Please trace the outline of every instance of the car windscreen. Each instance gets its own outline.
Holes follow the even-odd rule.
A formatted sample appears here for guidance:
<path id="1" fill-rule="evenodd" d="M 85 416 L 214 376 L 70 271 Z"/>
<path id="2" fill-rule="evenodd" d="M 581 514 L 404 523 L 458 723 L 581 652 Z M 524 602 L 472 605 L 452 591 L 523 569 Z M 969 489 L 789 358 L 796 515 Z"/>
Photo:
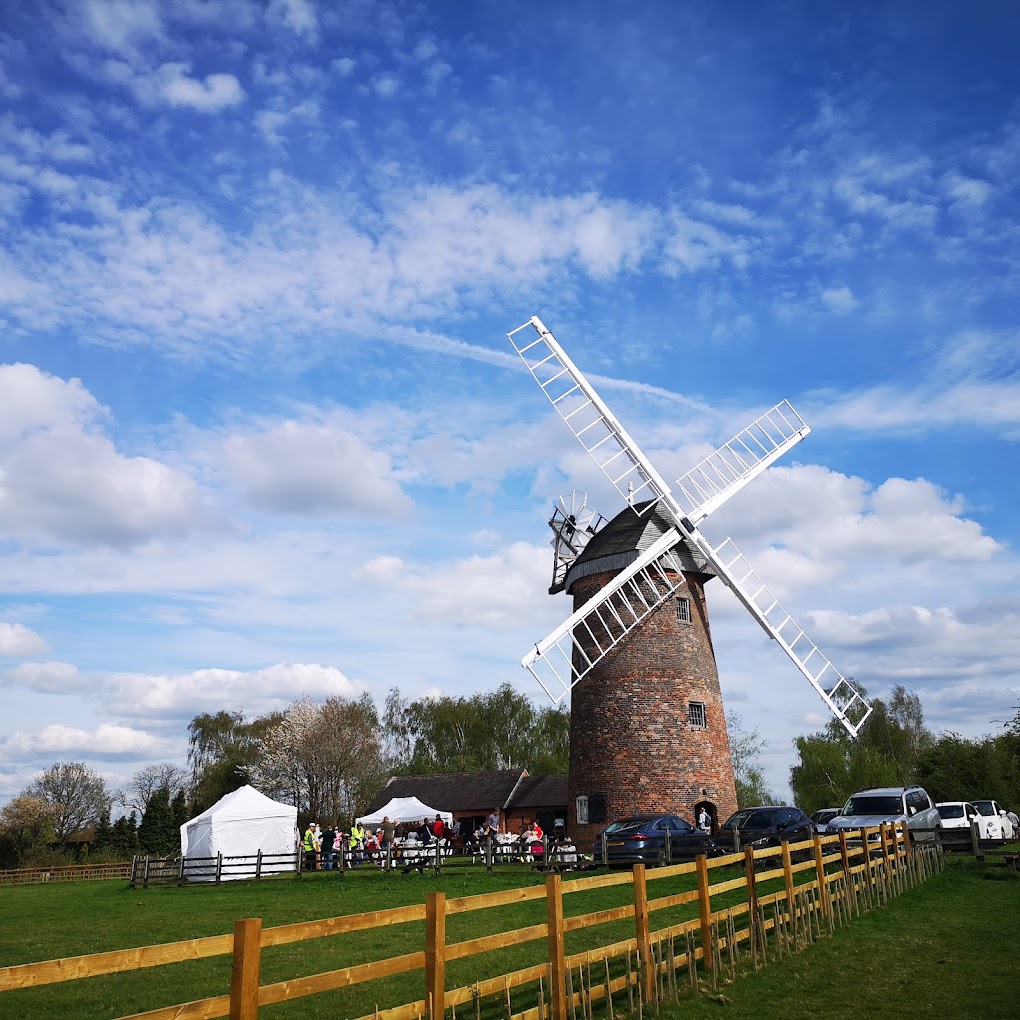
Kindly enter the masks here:
<path id="1" fill-rule="evenodd" d="M 899 815 L 903 813 L 902 801 L 900 795 L 861 795 L 850 798 L 843 810 L 843 814 L 849 816 L 890 815 Z"/>
<path id="2" fill-rule="evenodd" d="M 838 809 L 826 809 L 815 812 L 811 817 L 812 820 L 820 824 L 824 824 L 831 820 L 839 814 Z"/>
<path id="3" fill-rule="evenodd" d="M 936 808 L 943 819 L 951 819 L 962 818 L 964 813 L 962 804 L 952 804 L 950 805 L 940 805 Z"/>
<path id="4" fill-rule="evenodd" d="M 984 816 L 994 816 L 996 813 L 994 809 L 993 802 L 990 800 L 979 800 L 971 802 L 979 813 Z"/>
<path id="5" fill-rule="evenodd" d="M 643 827 L 651 824 L 651 819 L 643 818 L 630 818 L 620 820 L 609 825 L 604 832 L 608 835 L 618 835 L 623 833 L 640 831 Z"/>
<path id="6" fill-rule="evenodd" d="M 731 817 L 721 828 L 731 831 L 735 826 L 738 830 L 745 829 L 759 829 L 768 828 L 775 823 L 776 814 L 775 810 L 753 810 L 745 812 L 739 812 Z"/>

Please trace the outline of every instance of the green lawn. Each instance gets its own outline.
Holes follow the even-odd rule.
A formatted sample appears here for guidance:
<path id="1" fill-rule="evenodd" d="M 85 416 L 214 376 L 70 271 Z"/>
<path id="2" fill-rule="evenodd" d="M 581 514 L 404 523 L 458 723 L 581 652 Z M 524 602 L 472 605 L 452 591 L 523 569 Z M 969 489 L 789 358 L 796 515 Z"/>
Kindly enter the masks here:
<path id="1" fill-rule="evenodd" d="M 790 958 L 721 988 L 733 1015 L 760 1016 L 775 1009 L 785 1015 L 810 1016 L 847 1005 L 886 1010 L 897 1000 L 905 1008 L 956 1009 L 959 1016 L 1014 1017 L 1020 989 L 1020 927 L 1020 876 L 953 863 L 946 872 Z M 375 870 L 356 871 L 342 879 L 328 874 L 222 886 L 128 890 L 122 881 L 18 887 L 0 889 L 0 966 L 230 932 L 236 918 L 258 916 L 269 926 L 422 902 L 427 891 L 440 888 L 453 898 L 543 882 L 543 877 L 522 871 L 488 875 L 481 869 L 433 876 L 386 876 Z M 224 957 L 0 994 L 0 1018 L 110 1017 L 228 991 L 231 959 Z M 423 949 L 424 927 L 420 922 L 268 949 L 263 956 L 263 983 Z M 338 1020 L 423 996 L 420 971 L 263 1009 L 266 1017 Z M 449 917 L 449 943 L 545 921 L 544 900 Z M 542 940 L 448 965 L 448 988 L 543 960 L 546 946 Z M 565 897 L 565 913 L 569 916 L 631 902 L 627 885 Z M 633 920 L 571 932 L 566 946 L 569 953 L 633 935 Z M 693 875 L 650 882 L 650 898 L 693 887 Z M 696 904 L 652 915 L 655 928 L 696 915 Z M 500 995 L 484 1004 L 483 1018 L 501 1017 L 504 1004 Z M 684 1002 L 680 1013 L 719 1009 L 716 1001 Z M 533 991 L 515 993 L 514 1011 L 535 1005 Z M 457 1016 L 473 1017 L 473 1009 L 462 1007 Z M 716 871 L 713 882 L 730 877 Z M 664 1006 L 666 1018 L 679 1012 Z"/>
<path id="2" fill-rule="evenodd" d="M 944 873 L 854 921 L 853 925 L 758 973 L 751 972 L 695 1001 L 688 998 L 661 1009 L 662 1020 L 719 1015 L 721 1003 L 730 1020 L 775 1016 L 790 1020 L 812 1018 L 849 1010 L 865 1016 L 954 1016 L 966 1020 L 1015 1020 L 1020 1014 L 1020 875 L 951 860 Z"/>

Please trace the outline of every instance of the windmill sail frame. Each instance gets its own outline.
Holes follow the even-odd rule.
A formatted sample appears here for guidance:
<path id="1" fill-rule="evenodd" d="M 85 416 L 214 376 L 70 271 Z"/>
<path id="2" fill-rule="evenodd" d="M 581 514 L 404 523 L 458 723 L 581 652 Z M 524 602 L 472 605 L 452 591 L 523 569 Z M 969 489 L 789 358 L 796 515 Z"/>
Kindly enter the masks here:
<path id="1" fill-rule="evenodd" d="M 688 512 L 592 386 L 536 315 L 506 336 L 563 421 L 631 508 L 650 499 L 642 514 L 658 504 L 675 525 L 659 542 L 633 563 L 534 648 L 521 662 L 556 702 L 669 596 L 667 592 L 638 618 L 615 634 L 605 648 L 597 642 L 597 657 L 586 656 L 575 639 L 575 628 L 584 627 L 591 633 L 591 621 L 598 620 L 601 627 L 615 610 L 611 600 L 622 592 L 639 592 L 644 573 L 680 541 L 701 555 L 765 631 L 785 652 L 853 738 L 873 710 L 852 677 L 843 676 L 778 602 L 728 538 L 716 549 L 696 526 L 811 431 L 787 400 L 780 402 L 677 481 L 678 488 L 694 505 Z M 586 663 L 581 670 L 574 666 L 574 649 Z"/>

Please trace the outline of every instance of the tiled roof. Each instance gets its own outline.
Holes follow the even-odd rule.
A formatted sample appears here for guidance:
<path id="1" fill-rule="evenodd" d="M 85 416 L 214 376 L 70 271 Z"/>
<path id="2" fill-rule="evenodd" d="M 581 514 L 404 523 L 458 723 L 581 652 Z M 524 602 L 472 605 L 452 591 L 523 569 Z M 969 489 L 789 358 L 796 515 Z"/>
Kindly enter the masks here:
<path id="1" fill-rule="evenodd" d="M 567 776 L 545 776 L 525 777 L 521 782 L 511 802 L 510 808 L 553 808 L 566 806 L 568 802 Z"/>
<path id="2" fill-rule="evenodd" d="M 394 776 L 366 807 L 365 814 L 379 810 L 394 797 L 416 797 L 437 810 L 456 812 L 486 813 L 494 808 L 502 809 L 521 780 L 526 774 L 526 770 L 501 770 L 490 772 Z"/>

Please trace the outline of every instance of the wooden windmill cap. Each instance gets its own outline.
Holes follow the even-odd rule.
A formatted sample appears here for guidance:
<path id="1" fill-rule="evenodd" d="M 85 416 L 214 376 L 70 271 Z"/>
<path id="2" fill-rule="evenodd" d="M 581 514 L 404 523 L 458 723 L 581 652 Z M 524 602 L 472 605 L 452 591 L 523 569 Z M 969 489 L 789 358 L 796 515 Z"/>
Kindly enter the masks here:
<path id="1" fill-rule="evenodd" d="M 573 583 L 582 578 L 596 574 L 623 570 L 659 539 L 673 526 L 671 519 L 649 500 L 624 509 L 592 537 L 581 554 L 568 570 L 564 579 L 564 590 L 570 594 Z M 699 555 L 682 541 L 675 550 L 684 571 L 709 577 L 716 576 L 716 571 Z"/>

